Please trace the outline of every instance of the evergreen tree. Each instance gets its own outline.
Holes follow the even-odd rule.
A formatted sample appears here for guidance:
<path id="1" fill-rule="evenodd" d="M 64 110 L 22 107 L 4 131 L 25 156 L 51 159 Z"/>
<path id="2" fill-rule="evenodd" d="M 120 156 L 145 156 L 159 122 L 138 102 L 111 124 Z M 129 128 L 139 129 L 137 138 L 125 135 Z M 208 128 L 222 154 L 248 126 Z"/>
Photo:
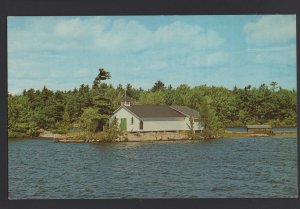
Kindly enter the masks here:
<path id="1" fill-rule="evenodd" d="M 103 130 L 104 125 L 108 122 L 108 120 L 110 117 L 113 110 L 112 109 L 112 105 L 111 98 L 107 93 L 107 86 L 101 86 L 101 81 L 105 80 L 110 79 L 111 76 L 109 72 L 103 69 L 99 69 L 99 73 L 95 79 L 93 89 L 94 87 L 93 107 L 97 109 L 98 111 L 99 116 L 98 125 L 96 131 L 101 130 Z"/>
<path id="2" fill-rule="evenodd" d="M 87 108 L 87 110 L 86 108 L 81 116 L 80 115 L 79 121 L 80 127 L 87 131 L 96 132 L 99 128 L 99 120 L 100 120 L 102 116 L 100 115 L 98 110 L 94 108 Z"/>
<path id="3" fill-rule="evenodd" d="M 177 105 L 184 105 L 199 110 L 200 114 L 200 120 L 210 133 L 217 132 L 221 133 L 222 128 L 233 126 L 243 126 L 247 124 L 270 124 L 272 127 L 297 126 L 297 93 L 295 89 L 291 90 L 285 89 L 281 87 L 274 81 L 270 85 L 262 84 L 257 88 L 249 86 L 239 88 L 235 86 L 232 90 L 220 87 L 201 85 L 202 86 L 191 87 L 186 84 L 181 84 L 176 89 L 169 85 L 166 89 L 164 84 L 157 81 L 152 90 L 145 90 L 141 88 L 136 88 L 129 84 L 126 85 L 127 93 L 136 104 Z M 38 129 L 55 130 L 63 131 L 67 129 L 72 123 L 77 124 L 89 115 L 96 124 L 95 130 L 100 130 L 107 122 L 113 111 L 120 105 L 121 99 L 124 95 L 124 88 L 121 84 L 115 88 L 111 85 L 103 82 L 111 77 L 110 73 L 103 69 L 99 69 L 99 73 L 95 79 L 93 87 L 83 84 L 73 90 L 63 91 L 53 91 L 44 86 L 41 90 L 35 89 L 24 90 L 22 95 L 14 95 L 8 94 L 8 129 L 9 137 L 14 137 L 35 136 Z M 94 113 L 98 113 L 92 117 L 90 113 Z M 86 110 L 85 116 L 81 118 Z"/>
<path id="4" fill-rule="evenodd" d="M 166 88 L 164 83 L 162 81 L 158 80 L 151 89 L 152 92 L 161 91 L 159 90 L 164 90 Z"/>

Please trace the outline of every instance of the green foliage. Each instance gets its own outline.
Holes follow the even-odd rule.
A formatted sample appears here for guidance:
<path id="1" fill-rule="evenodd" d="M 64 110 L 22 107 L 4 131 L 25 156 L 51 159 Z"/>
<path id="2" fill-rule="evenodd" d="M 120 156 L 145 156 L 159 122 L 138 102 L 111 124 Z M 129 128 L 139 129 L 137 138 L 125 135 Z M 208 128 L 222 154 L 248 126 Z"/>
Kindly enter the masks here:
<path id="1" fill-rule="evenodd" d="M 107 126 L 105 131 L 107 135 L 106 136 L 105 141 L 110 140 L 108 141 L 113 141 L 118 138 L 119 135 L 122 135 L 122 131 L 119 127 L 117 121 L 117 120 L 115 117 L 108 128 Z"/>
<path id="2" fill-rule="evenodd" d="M 63 134 L 67 133 L 68 130 L 71 126 L 71 122 L 70 117 L 68 112 L 64 112 L 63 116 L 62 117 L 62 121 L 56 123 L 56 126 L 54 130 L 51 131 L 54 133 Z"/>
<path id="3" fill-rule="evenodd" d="M 153 92 L 160 91 L 165 89 L 165 85 L 162 81 L 158 80 L 160 81 L 157 81 L 154 85 L 151 90 Z"/>
<path id="4" fill-rule="evenodd" d="M 94 132 L 97 130 L 98 122 L 101 117 L 102 116 L 98 113 L 98 109 L 92 108 L 91 107 L 86 109 L 85 109 L 83 113 L 79 119 L 79 124 L 81 128 L 87 131 Z"/>
<path id="5" fill-rule="evenodd" d="M 102 143 L 109 142 L 114 142 L 121 134 L 122 136 L 122 132 L 118 127 L 117 120 L 113 120 L 108 128 L 107 126 L 104 131 L 100 132 L 95 132 L 91 131 L 83 132 L 77 135 L 75 138 L 79 140 L 82 140 L 90 142 L 98 142 Z"/>
<path id="6" fill-rule="evenodd" d="M 93 108 L 97 110 L 97 119 L 94 119 L 94 123 L 97 120 L 97 125 L 95 130 L 93 131 L 103 130 L 104 125 L 106 124 L 113 111 L 112 107 L 112 103 L 110 95 L 107 94 L 108 89 L 111 88 L 104 83 L 101 83 L 102 80 L 105 80 L 110 79 L 111 76 L 109 72 L 108 72 L 103 69 L 99 69 L 99 73 L 97 77 L 95 78 L 94 83 L 93 100 L 92 101 Z M 96 83 L 96 88 L 95 86 Z"/>
<path id="7" fill-rule="evenodd" d="M 165 91 L 164 96 L 164 100 L 166 105 L 173 105 L 175 100 L 175 91 L 170 84 L 167 89 Z"/>
<path id="8" fill-rule="evenodd" d="M 185 84 L 181 84 L 180 86 L 176 88 L 175 93 L 174 91 L 175 97 L 174 104 L 179 105 L 188 106 L 190 95 L 191 90 L 189 86 Z"/>
<path id="9" fill-rule="evenodd" d="M 297 92 L 293 90 L 284 89 L 278 85 L 275 81 L 269 85 L 263 84 L 256 88 L 249 85 L 242 88 L 234 87 L 232 90 L 221 87 L 209 86 L 203 85 L 192 87 L 182 84 L 175 88 L 170 85 L 166 88 L 164 83 L 157 81 L 151 89 L 145 90 L 141 88 L 136 88 L 129 84 L 126 85 L 126 93 L 131 99 L 133 104 L 177 105 L 183 105 L 199 110 L 201 123 L 205 126 L 205 130 L 201 137 L 212 137 L 221 136 L 225 127 L 244 126 L 247 124 L 269 124 L 273 127 L 280 127 L 291 126 L 296 127 L 297 123 Z M 51 130 L 57 133 L 64 133 L 75 124 L 80 124 L 87 131 L 91 132 L 100 130 L 108 124 L 108 120 L 114 110 L 118 108 L 125 93 L 123 85 L 119 85 L 115 88 L 111 85 L 103 82 L 111 77 L 110 73 L 103 69 L 99 69 L 99 73 L 94 80 L 94 84 L 91 89 L 88 85 L 83 84 L 73 90 L 65 91 L 53 91 L 44 86 L 42 90 L 33 90 L 35 89 L 24 90 L 22 95 L 8 95 L 8 131 L 9 137 L 20 137 L 37 136 L 39 129 Z M 105 134 L 110 138 L 114 138 L 112 129 L 106 128 Z"/>
<path id="10" fill-rule="evenodd" d="M 111 76 L 109 72 L 102 68 L 100 68 L 99 71 L 99 73 L 95 79 L 94 78 L 93 87 L 91 88 L 96 89 L 100 88 L 101 81 L 104 80 L 110 79 Z"/>
<path id="11" fill-rule="evenodd" d="M 224 130 L 224 124 L 222 123 L 217 115 L 217 112 L 212 108 L 210 108 L 208 102 L 205 100 L 200 103 L 199 111 L 200 115 L 200 120 L 203 126 L 204 126 L 204 130 L 202 134 L 203 137 L 206 138 L 219 138 L 223 136 Z"/>
<path id="12" fill-rule="evenodd" d="M 133 88 L 131 84 L 127 84 L 126 87 L 126 95 L 130 98 L 132 99 L 130 100 L 138 100 L 140 96 L 143 91 L 140 90 L 142 89 L 137 89 Z M 122 98 L 124 95 L 123 89 L 122 88 Z"/>
<path id="13" fill-rule="evenodd" d="M 137 103 L 138 104 L 143 104 L 147 105 L 145 104 L 154 105 L 163 105 L 164 103 L 164 93 L 161 91 L 157 91 L 155 92 L 146 92 L 142 94 Z"/>
<path id="14" fill-rule="evenodd" d="M 30 110 L 29 105 L 28 98 L 23 96 L 16 96 L 14 97 L 10 95 L 8 97 L 8 135 L 9 137 L 13 137 L 15 138 L 28 136 L 33 137 L 38 135 L 37 129 L 38 129 L 37 123 L 34 120 L 33 116 L 33 112 Z"/>
<path id="15" fill-rule="evenodd" d="M 206 128 L 203 133 L 205 138 L 219 138 L 223 136 L 224 132 L 224 127 L 222 123 L 217 115 L 215 110 L 211 109 L 208 110 L 208 111 L 206 123 Z"/>
<path id="16" fill-rule="evenodd" d="M 63 116 L 62 117 L 62 126 L 68 128 L 69 128 L 69 127 L 71 123 L 70 117 L 68 112 L 64 112 Z"/>

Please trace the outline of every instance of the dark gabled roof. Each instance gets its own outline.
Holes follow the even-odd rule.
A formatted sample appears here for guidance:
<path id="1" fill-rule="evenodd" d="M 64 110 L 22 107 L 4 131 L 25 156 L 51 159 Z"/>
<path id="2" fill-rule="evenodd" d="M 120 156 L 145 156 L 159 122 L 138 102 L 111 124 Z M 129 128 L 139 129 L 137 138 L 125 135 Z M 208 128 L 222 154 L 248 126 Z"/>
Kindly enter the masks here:
<path id="1" fill-rule="evenodd" d="M 249 129 L 270 129 L 273 128 L 269 125 L 247 125 L 245 126 Z"/>
<path id="2" fill-rule="evenodd" d="M 126 107 L 126 108 L 136 115 L 141 118 L 145 118 L 162 117 L 182 117 L 186 116 L 180 113 L 181 112 L 176 111 L 168 106 L 162 105 L 135 105 Z"/>
<path id="3" fill-rule="evenodd" d="M 172 106 L 170 107 L 180 112 L 181 113 L 183 113 L 185 115 L 190 116 L 194 118 L 199 118 L 200 114 L 199 116 L 199 112 L 191 108 L 184 106 Z"/>

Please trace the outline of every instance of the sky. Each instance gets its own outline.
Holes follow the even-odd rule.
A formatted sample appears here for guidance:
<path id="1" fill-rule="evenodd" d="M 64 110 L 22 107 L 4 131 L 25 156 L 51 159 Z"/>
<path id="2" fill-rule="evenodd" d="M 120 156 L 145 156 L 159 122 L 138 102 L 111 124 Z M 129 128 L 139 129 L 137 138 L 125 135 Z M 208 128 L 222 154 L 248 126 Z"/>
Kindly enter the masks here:
<path id="1" fill-rule="evenodd" d="M 157 80 L 174 87 L 184 83 L 193 86 L 201 85 L 216 86 L 221 86 L 231 89 L 235 86 L 242 87 L 249 85 L 257 87 L 264 83 L 268 85 L 273 81 L 277 82 L 279 86 L 289 89 L 296 89 L 296 15 L 221 15 L 197 16 L 97 16 L 45 17 L 41 16 L 31 17 L 14 16 L 8 17 L 8 92 L 14 94 L 18 94 L 28 88 L 41 89 L 45 86 L 53 90 L 70 90 L 79 87 L 82 83 L 91 85 L 98 72 L 98 68 L 103 68 L 111 73 L 111 79 L 106 82 L 116 86 L 120 83 L 124 86 L 129 83 L 134 87 L 151 88 Z"/>

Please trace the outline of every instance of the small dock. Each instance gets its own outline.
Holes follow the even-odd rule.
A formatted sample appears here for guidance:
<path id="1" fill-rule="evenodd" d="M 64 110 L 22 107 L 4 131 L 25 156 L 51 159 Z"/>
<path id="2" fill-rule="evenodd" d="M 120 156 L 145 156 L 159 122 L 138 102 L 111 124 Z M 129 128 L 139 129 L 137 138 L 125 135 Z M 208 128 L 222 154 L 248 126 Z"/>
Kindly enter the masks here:
<path id="1" fill-rule="evenodd" d="M 272 128 L 270 125 L 246 125 L 247 133 L 258 133 L 271 134 L 273 133 Z"/>

